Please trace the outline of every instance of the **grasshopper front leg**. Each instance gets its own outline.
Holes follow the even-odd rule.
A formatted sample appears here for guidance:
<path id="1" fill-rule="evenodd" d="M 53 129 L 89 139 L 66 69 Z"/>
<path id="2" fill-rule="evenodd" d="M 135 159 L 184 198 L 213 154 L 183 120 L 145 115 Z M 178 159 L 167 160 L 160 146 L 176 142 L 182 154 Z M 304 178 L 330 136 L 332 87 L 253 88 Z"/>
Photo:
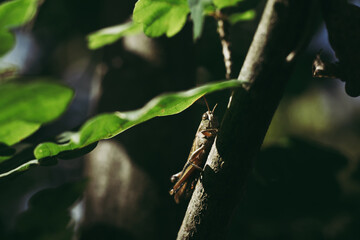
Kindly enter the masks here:
<path id="1" fill-rule="evenodd" d="M 204 130 L 200 132 L 199 133 L 208 138 L 211 137 L 215 136 L 218 132 L 218 129 L 206 129 L 208 130 Z"/>

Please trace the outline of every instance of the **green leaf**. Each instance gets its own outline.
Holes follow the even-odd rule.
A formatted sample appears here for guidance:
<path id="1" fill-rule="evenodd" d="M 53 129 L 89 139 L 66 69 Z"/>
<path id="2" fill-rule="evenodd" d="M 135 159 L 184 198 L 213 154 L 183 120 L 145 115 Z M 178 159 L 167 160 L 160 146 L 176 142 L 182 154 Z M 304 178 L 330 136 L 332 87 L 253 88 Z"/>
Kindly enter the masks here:
<path id="1" fill-rule="evenodd" d="M 190 9 L 191 13 L 191 17 L 193 21 L 194 25 L 193 26 L 193 35 L 194 41 L 200 37 L 202 32 L 204 19 L 204 9 L 212 3 L 212 0 L 188 0 L 188 2 Z"/>
<path id="2" fill-rule="evenodd" d="M 215 6 L 213 5 L 206 5 L 204 9 L 204 10 L 203 14 L 207 16 L 211 16 L 214 15 L 214 14 L 216 11 L 217 10 Z"/>
<path id="3" fill-rule="evenodd" d="M 178 33 L 183 27 L 186 21 L 189 12 L 189 8 L 186 0 L 139 0 L 136 4 L 134 9 L 133 18 L 134 21 L 143 25 L 143 30 L 146 35 L 150 37 L 158 37 L 164 34 L 168 37 L 171 37 Z"/>
<path id="4" fill-rule="evenodd" d="M 22 25 L 31 20 L 35 16 L 38 4 L 38 0 L 15 0 L 5 2 L 0 5 L 0 57 L 4 55 L 4 54 L 12 49 L 15 44 L 15 38 L 13 34 L 8 30 L 11 28 L 17 27 Z"/>
<path id="5" fill-rule="evenodd" d="M 58 163 L 58 158 L 63 159 L 72 159 L 80 157 L 92 151 L 96 146 L 97 142 L 94 143 L 86 146 L 86 147 L 69 151 L 61 152 L 58 156 L 54 157 L 48 157 L 40 159 L 33 159 L 34 157 L 33 153 L 34 147 L 33 145 L 25 144 L 19 144 L 15 145 L 16 149 L 16 153 L 11 156 L 0 156 L 0 183 L 7 180 L 28 170 L 34 167 L 41 166 L 52 166 Z M 8 149 L 8 153 L 13 153 L 10 151 L 15 149 Z"/>
<path id="6" fill-rule="evenodd" d="M 9 51 L 14 47 L 15 43 L 15 39 L 14 35 L 6 30 L 0 30 L 0 43 L 1 41 L 0 48 L 0 57 L 7 53 Z"/>
<path id="7" fill-rule="evenodd" d="M 230 15 L 228 19 L 231 24 L 234 24 L 241 21 L 248 21 L 254 19 L 256 15 L 256 11 L 252 9 L 242 13 L 237 13 Z"/>
<path id="8" fill-rule="evenodd" d="M 213 0 L 214 5 L 219 9 L 225 8 L 228 7 L 236 6 L 237 4 L 238 3 L 244 1 L 242 0 Z"/>
<path id="9" fill-rule="evenodd" d="M 242 86 L 245 81 L 233 80 L 212 83 L 186 91 L 161 95 L 153 99 L 143 107 L 137 110 L 125 112 L 118 112 L 102 114 L 95 117 L 89 120 L 81 127 L 80 131 L 73 133 L 67 133 L 65 137 L 68 142 L 60 144 L 51 142 L 42 143 L 37 146 L 34 151 L 34 155 L 38 159 L 57 155 L 62 152 L 78 149 L 103 139 L 107 139 L 113 137 L 126 130 L 136 125 L 148 120 L 156 117 L 176 114 L 181 112 L 193 104 L 198 99 L 204 95 L 222 89 Z"/>
<path id="10" fill-rule="evenodd" d="M 11 1 L 8 1 L 0 5 L 0 29 L 2 29 L 7 28 L 7 29 L 16 27 L 20 26 L 24 24 L 30 20 L 35 16 L 38 4 L 38 0 L 15 0 Z"/>
<path id="11" fill-rule="evenodd" d="M 44 123 L 54 120 L 58 117 L 65 111 L 73 96 L 73 92 L 70 88 L 54 83 L 41 81 L 29 84 L 13 83 L 13 82 L 0 85 L 0 142 L 4 143 L 10 146 L 20 141 L 34 132 Z"/>
<path id="12" fill-rule="evenodd" d="M 88 43 L 88 47 L 91 49 L 96 49 L 115 42 L 116 41 L 125 36 L 139 34 L 142 30 L 142 25 L 137 23 L 131 22 L 123 24 L 105 28 L 95 32 L 87 36 Z"/>
<path id="13" fill-rule="evenodd" d="M 7 144 L 12 145 L 20 141 L 28 136 L 29 136 L 40 128 L 41 124 L 39 123 L 18 119 L 9 119 L 7 122 L 6 119 L 4 119 L 0 121 L 0 142 L 6 143 Z"/>

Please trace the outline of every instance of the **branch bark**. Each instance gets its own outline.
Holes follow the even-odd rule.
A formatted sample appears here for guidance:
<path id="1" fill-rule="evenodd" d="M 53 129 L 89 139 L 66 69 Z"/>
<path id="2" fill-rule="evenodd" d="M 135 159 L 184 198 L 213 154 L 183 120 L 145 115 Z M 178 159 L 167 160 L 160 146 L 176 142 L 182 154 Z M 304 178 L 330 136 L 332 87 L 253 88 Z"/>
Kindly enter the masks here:
<path id="1" fill-rule="evenodd" d="M 260 148 L 269 125 L 283 93 L 287 81 L 290 77 L 294 64 L 300 49 L 307 45 L 309 30 L 309 26 L 316 1 L 308 0 L 299 1 L 293 0 L 268 0 L 266 7 L 241 71 L 238 79 L 251 81 L 250 83 L 233 92 L 217 138 L 211 150 L 205 166 L 202 178 L 197 184 L 178 234 L 177 239 L 223 239 L 226 234 L 226 229 L 233 211 L 238 203 L 246 184 L 246 180 L 252 169 L 252 163 Z"/>

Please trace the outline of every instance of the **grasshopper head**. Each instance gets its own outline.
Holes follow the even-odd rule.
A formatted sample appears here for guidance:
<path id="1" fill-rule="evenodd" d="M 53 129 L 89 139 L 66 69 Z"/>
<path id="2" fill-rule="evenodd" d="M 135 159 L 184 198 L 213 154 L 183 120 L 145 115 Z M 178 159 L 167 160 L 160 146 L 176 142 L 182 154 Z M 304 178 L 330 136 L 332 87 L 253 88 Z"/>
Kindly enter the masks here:
<path id="1" fill-rule="evenodd" d="M 216 104 L 211 112 L 208 107 L 208 111 L 203 114 L 202 117 L 202 127 L 205 131 L 207 129 L 218 128 L 219 126 L 219 124 L 217 119 L 215 115 L 214 116 L 214 111 L 217 105 L 218 104 Z"/>

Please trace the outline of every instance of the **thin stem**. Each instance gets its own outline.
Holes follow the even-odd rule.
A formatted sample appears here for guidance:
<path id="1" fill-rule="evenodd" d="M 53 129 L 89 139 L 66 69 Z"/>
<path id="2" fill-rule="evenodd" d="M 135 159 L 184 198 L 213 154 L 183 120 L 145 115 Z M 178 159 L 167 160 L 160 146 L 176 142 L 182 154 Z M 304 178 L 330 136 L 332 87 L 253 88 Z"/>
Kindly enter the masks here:
<path id="1" fill-rule="evenodd" d="M 217 31 L 219 35 L 222 47 L 222 51 L 224 59 L 225 68 L 226 72 L 226 79 L 230 79 L 231 78 L 232 70 L 232 63 L 231 56 L 230 45 L 228 29 L 228 23 L 221 18 L 218 18 L 217 23 Z M 221 13 L 219 11 L 217 15 L 221 15 Z"/>
<path id="2" fill-rule="evenodd" d="M 20 172 L 28 170 L 31 166 L 35 166 L 39 165 L 39 163 L 38 159 L 35 159 L 31 160 L 21 165 L 16 168 L 4 173 L 0 174 L 0 178 L 6 177 L 16 172 Z"/>

